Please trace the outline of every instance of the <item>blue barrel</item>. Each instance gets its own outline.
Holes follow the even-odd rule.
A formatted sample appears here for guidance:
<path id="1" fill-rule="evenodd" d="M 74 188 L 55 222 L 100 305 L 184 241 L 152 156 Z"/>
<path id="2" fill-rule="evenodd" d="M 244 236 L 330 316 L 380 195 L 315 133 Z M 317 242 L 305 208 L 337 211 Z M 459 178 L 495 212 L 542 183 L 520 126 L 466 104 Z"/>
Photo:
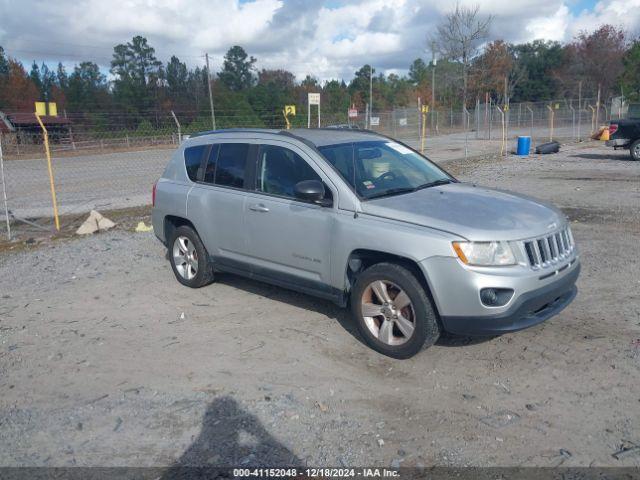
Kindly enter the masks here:
<path id="1" fill-rule="evenodd" d="M 527 136 L 520 136 L 518 137 L 517 148 L 517 155 L 525 156 L 529 154 L 530 150 L 531 142 L 531 137 Z"/>

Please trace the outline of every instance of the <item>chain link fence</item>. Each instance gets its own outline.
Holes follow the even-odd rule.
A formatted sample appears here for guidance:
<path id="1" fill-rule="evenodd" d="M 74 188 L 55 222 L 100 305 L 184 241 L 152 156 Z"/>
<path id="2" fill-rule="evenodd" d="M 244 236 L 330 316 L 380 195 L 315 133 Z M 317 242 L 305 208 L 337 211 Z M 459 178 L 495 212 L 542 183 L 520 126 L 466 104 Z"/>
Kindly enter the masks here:
<path id="1" fill-rule="evenodd" d="M 95 113 L 69 114 L 62 125 L 56 125 L 49 133 L 54 182 L 62 227 L 75 215 L 94 209 L 109 210 L 150 205 L 152 185 L 160 176 L 172 153 L 186 135 L 212 128 L 210 115 L 196 112 L 149 112 L 145 115 L 124 113 Z M 419 150 L 438 163 L 456 159 L 506 155 L 515 149 L 515 138 L 521 135 L 532 136 L 532 146 L 554 139 L 564 143 L 587 140 L 598 126 L 610 118 L 612 108 L 602 107 L 598 113 L 594 99 L 583 99 L 578 106 L 577 100 L 513 104 L 507 107 L 478 102 L 473 110 L 458 111 L 451 109 L 435 109 L 424 113 L 417 107 L 397 108 L 391 111 L 373 111 L 370 116 L 360 111 L 356 117 L 350 118 L 347 113 L 321 114 L 320 126 L 350 125 L 372 130 L 398 139 Z M 2 166 L 0 179 L 3 183 L 0 200 L 0 235 L 8 237 L 10 225 L 16 222 L 47 230 L 54 229 L 51 190 L 42 132 L 31 125 L 0 134 Z M 283 112 L 253 112 L 245 116 L 234 113 L 223 112 L 215 117 L 218 128 L 247 127 L 286 128 Z M 306 110 L 298 111 L 298 116 L 289 118 L 293 128 L 307 127 L 308 119 Z M 318 125 L 315 107 L 309 120 L 312 128 Z"/>

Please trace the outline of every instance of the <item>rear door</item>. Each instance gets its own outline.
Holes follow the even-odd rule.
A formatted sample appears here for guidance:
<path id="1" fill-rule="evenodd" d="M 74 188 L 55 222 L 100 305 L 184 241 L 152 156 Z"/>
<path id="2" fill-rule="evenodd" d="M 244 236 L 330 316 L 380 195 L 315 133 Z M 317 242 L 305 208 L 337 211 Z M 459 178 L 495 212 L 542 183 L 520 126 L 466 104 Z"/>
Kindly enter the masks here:
<path id="1" fill-rule="evenodd" d="M 326 195 L 336 199 L 336 189 L 308 155 L 296 146 L 283 142 L 274 141 L 259 146 L 255 166 L 255 190 L 247 193 L 245 207 L 249 247 L 254 273 L 277 283 L 292 284 L 299 289 L 307 289 L 329 291 L 330 278 L 332 233 L 334 228 L 335 206 L 325 207 L 299 200 L 294 197 L 294 185 L 299 181 L 317 179 L 325 184 Z"/>
<path id="2" fill-rule="evenodd" d="M 230 141 L 211 144 L 201 165 L 196 183 L 189 194 L 187 209 L 187 214 L 196 227 L 209 254 L 220 264 L 238 265 L 243 266 L 247 264 L 248 240 L 244 214 L 249 159 L 251 155 L 255 156 L 256 145 L 241 141 L 235 142 Z"/>

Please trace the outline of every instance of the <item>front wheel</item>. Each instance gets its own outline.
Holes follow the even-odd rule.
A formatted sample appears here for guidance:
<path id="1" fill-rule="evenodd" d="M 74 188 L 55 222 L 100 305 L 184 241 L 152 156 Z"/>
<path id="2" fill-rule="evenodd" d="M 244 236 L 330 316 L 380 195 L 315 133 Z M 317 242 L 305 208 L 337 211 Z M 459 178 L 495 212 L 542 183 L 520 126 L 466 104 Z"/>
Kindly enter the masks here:
<path id="1" fill-rule="evenodd" d="M 169 244 L 169 256 L 171 265 L 177 280 L 182 284 L 191 288 L 198 288 L 207 285 L 213 281 L 213 268 L 207 252 L 198 235 L 194 229 L 188 226 L 181 226 L 175 229 Z"/>
<path id="2" fill-rule="evenodd" d="M 359 331 L 366 341 L 375 350 L 392 358 L 404 359 L 412 357 L 422 349 L 434 344 L 440 336 L 441 329 L 430 301 L 422 285 L 412 272 L 401 265 L 390 263 L 380 263 L 370 267 L 359 275 L 351 293 L 351 309 Z"/>
<path id="3" fill-rule="evenodd" d="M 630 148 L 630 153 L 632 160 L 639 161 L 640 161 L 640 140 L 635 140 L 637 141 L 633 142 Z"/>

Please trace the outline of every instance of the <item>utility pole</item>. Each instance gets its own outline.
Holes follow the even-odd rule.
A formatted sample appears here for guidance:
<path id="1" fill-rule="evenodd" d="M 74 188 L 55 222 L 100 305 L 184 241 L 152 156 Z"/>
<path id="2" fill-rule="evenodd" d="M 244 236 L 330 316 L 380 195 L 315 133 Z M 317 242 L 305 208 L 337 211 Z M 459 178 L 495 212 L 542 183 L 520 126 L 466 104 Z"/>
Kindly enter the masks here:
<path id="1" fill-rule="evenodd" d="M 208 53 L 205 53 L 206 65 L 207 69 L 208 91 L 210 107 L 211 116 L 212 124 L 212 129 L 216 131 L 216 125 L 214 109 L 213 98 L 212 93 L 211 78 Z"/>
<path id="2" fill-rule="evenodd" d="M 578 101 L 579 99 L 578 106 L 578 133 L 577 131 L 578 142 L 581 142 L 581 128 L 582 96 L 582 81 L 579 81 L 578 90 Z"/>
<path id="3" fill-rule="evenodd" d="M 372 84 L 373 68 L 370 64 L 370 74 L 369 95 L 369 101 L 368 118 L 369 128 L 371 128 L 371 119 L 373 107 L 372 88 Z"/>

